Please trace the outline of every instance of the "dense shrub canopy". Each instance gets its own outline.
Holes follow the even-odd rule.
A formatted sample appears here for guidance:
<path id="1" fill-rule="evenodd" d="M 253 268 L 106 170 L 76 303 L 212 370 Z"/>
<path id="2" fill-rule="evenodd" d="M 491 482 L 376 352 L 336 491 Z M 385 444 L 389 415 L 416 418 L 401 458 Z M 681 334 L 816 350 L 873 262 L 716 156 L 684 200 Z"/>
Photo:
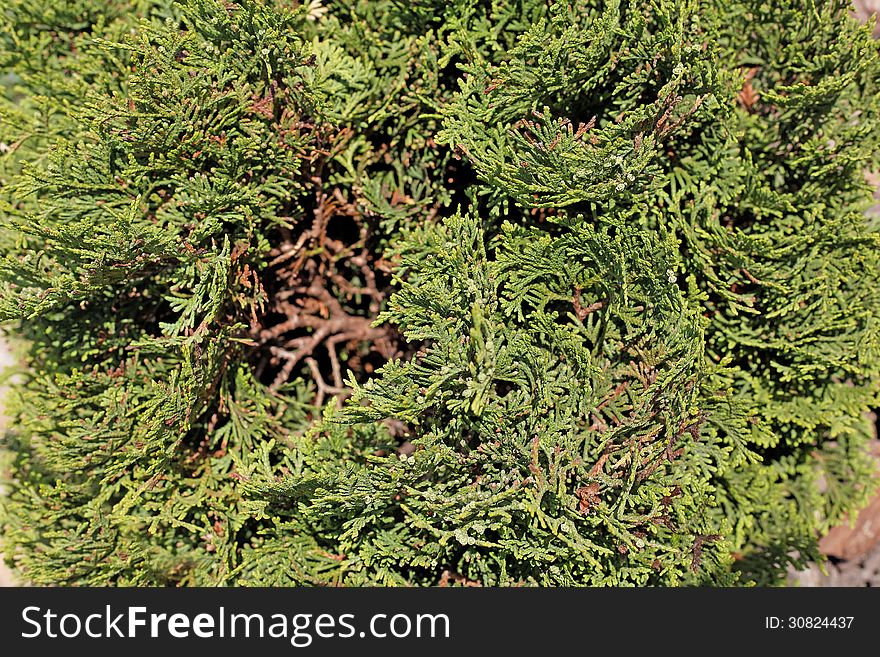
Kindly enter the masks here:
<path id="1" fill-rule="evenodd" d="M 872 194 L 863 174 L 878 164 L 878 45 L 841 2 L 445 0 L 398 1 L 168 0 L 8 0 L 0 11 L 0 316 L 23 357 L 20 377 L 8 396 L 7 497 L 2 503 L 6 559 L 34 583 L 141 585 L 449 585 L 719 585 L 779 582 L 789 564 L 817 557 L 816 536 L 865 501 L 873 484 L 866 450 L 880 379 L 878 225 L 864 215 Z"/>

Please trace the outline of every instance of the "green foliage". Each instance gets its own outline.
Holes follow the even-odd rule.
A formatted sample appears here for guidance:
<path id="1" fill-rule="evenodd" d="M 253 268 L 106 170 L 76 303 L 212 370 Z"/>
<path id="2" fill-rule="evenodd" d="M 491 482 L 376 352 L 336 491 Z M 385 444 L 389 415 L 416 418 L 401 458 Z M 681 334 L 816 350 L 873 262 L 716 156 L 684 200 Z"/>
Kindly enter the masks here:
<path id="1" fill-rule="evenodd" d="M 67 3 L 10 1 L 0 15 L 0 316 L 21 347 L 20 379 L 8 395 L 7 482 L 1 517 L 7 558 L 26 581 L 44 584 L 183 585 L 740 585 L 781 582 L 787 567 L 818 557 L 816 535 L 861 505 L 873 489 L 867 447 L 880 379 L 880 270 L 877 222 L 864 215 L 872 194 L 863 174 L 878 163 L 879 47 L 840 2 L 538 1 L 356 2 L 89 0 Z"/>

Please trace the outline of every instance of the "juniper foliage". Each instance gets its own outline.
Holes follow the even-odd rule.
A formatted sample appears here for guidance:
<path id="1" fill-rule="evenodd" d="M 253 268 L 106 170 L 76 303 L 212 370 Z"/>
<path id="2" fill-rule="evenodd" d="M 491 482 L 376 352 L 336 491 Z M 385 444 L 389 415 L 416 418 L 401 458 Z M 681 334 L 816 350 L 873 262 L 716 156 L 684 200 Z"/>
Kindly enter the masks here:
<path id="1" fill-rule="evenodd" d="M 721 585 L 780 582 L 788 566 L 817 558 L 816 535 L 859 507 L 873 490 L 867 444 L 880 381 L 878 229 L 864 172 L 877 166 L 879 46 L 839 1 L 765 2 L 463 0 L 354 2 L 83 0 L 64 4 L 10 0 L 0 14 L 0 145 L 0 314 L 21 353 L 20 379 L 8 394 L 8 475 L 2 516 L 6 558 L 26 581 L 43 584 L 182 585 Z"/>

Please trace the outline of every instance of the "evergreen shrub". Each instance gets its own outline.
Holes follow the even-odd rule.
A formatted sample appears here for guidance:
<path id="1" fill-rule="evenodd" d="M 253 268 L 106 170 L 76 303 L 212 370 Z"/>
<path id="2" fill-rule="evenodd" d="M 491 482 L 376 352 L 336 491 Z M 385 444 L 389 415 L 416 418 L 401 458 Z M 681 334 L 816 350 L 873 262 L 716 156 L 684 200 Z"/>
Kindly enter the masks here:
<path id="1" fill-rule="evenodd" d="M 25 582 L 73 585 L 737 585 L 781 583 L 788 567 L 817 559 L 817 535 L 863 504 L 874 488 L 867 449 L 880 385 L 880 234 L 865 173 L 878 164 L 879 46 L 839 0 L 655 0 L 312 0 L 4 0 L 0 15 L 0 316 L 20 355 L 19 377 L 8 395 L 2 528 L 6 558 Z"/>

